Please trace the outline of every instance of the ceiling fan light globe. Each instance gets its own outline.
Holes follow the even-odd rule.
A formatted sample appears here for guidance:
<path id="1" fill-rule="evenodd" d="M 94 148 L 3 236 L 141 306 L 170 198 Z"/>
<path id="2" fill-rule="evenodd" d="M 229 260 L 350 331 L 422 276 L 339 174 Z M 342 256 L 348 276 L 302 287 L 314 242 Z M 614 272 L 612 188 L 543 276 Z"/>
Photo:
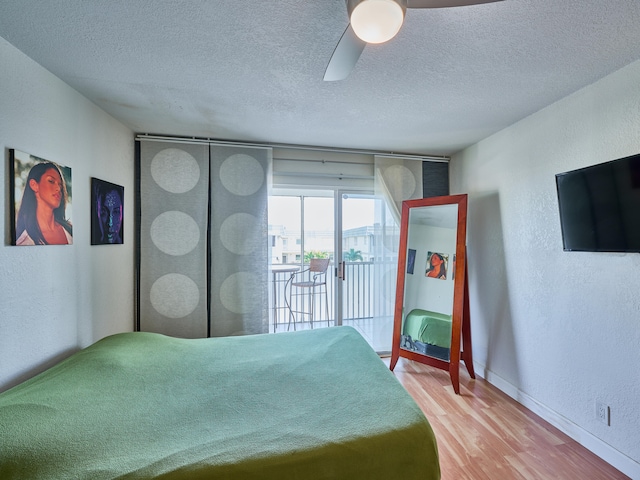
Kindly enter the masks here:
<path id="1" fill-rule="evenodd" d="M 402 3 L 395 0 L 363 0 L 359 2 L 350 2 L 349 7 L 354 4 L 353 9 L 349 8 L 350 12 L 350 22 L 354 32 L 359 38 L 368 43 L 383 43 L 389 40 L 395 36 L 401 28 L 404 18 L 405 7 Z"/>

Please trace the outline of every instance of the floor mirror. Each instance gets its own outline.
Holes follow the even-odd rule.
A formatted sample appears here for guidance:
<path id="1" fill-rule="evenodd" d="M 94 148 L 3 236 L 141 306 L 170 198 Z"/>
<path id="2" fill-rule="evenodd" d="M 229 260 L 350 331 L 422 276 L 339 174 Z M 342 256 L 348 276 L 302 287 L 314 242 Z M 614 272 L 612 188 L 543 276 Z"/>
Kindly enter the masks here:
<path id="1" fill-rule="evenodd" d="M 459 381 L 460 361 L 463 361 L 471 377 L 475 378 L 473 367 L 470 329 L 466 248 L 467 194 L 403 201 L 402 209 L 392 351 L 390 366 L 392 371 L 400 357 L 448 370 L 455 394 L 460 394 Z"/>

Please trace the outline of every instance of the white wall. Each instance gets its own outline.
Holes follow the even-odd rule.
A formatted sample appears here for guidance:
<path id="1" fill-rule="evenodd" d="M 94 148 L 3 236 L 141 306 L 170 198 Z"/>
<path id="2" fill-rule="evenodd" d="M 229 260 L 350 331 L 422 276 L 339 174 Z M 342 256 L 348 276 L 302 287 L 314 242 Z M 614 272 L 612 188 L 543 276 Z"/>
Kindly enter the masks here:
<path id="1" fill-rule="evenodd" d="M 640 153 L 640 62 L 635 63 L 552 105 L 453 157 L 451 164 L 452 193 L 469 193 L 468 240 L 472 331 L 474 358 L 486 378 L 556 425 L 633 478 L 640 478 L 640 254 L 563 252 L 554 174 Z M 611 406 L 611 426 L 598 422 L 594 413 L 597 399 Z"/>
<path id="2" fill-rule="evenodd" d="M 1 215 L 5 241 L 0 246 L 0 391 L 14 385 L 100 338 L 113 333 L 132 330 L 134 314 L 134 209 L 134 149 L 133 132 L 115 120 L 0 37 L 0 138 L 4 161 L 0 174 L 4 197 Z M 9 150 L 13 148 L 72 167 L 74 245 L 70 246 L 17 247 L 10 244 Z M 125 186 L 124 245 L 90 246 L 90 180 L 91 176 Z"/>

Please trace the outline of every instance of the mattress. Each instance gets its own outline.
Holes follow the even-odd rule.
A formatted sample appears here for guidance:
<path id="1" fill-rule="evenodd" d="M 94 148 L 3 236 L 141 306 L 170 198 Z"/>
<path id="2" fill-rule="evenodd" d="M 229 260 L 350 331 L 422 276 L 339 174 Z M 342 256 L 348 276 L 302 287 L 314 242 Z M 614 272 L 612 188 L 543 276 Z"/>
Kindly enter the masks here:
<path id="1" fill-rule="evenodd" d="M 433 432 L 421 410 L 363 338 L 349 326 L 297 332 L 208 339 L 179 339 L 152 333 L 122 333 L 105 338 L 28 381 L 0 394 L 0 479 L 20 479 L 191 479 L 305 479 L 439 479 L 440 475 L 437 447 Z"/>

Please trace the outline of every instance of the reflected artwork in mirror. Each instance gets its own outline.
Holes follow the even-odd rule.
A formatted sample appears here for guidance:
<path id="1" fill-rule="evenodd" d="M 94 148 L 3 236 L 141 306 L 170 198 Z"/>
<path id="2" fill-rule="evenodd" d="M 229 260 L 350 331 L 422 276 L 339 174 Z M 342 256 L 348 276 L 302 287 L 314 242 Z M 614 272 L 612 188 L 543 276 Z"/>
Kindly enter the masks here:
<path id="1" fill-rule="evenodd" d="M 390 367 L 392 371 L 400 356 L 450 371 L 454 392 L 459 393 L 459 361 L 463 360 L 471 377 L 475 378 L 472 362 L 469 318 L 466 254 L 466 232 L 467 198 L 464 194 L 403 201 L 394 324 L 394 334 Z M 411 274 L 415 264 L 416 274 Z"/>

